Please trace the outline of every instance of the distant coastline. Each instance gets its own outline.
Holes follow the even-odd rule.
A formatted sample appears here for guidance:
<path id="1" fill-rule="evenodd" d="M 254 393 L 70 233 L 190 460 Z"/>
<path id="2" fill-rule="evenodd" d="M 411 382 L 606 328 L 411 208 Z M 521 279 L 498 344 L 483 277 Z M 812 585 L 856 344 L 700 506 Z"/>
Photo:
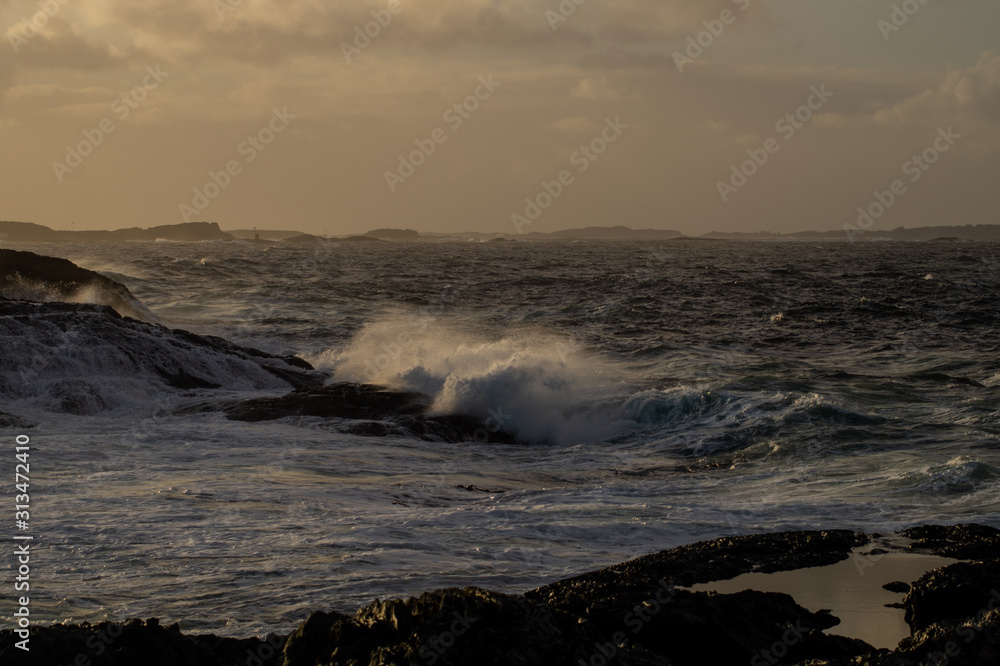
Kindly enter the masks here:
<path id="1" fill-rule="evenodd" d="M 159 226 L 143 229 L 137 227 L 115 230 L 60 231 L 32 223 L 0 221 L 0 242 L 24 242 L 28 243 L 59 242 L 137 241 L 150 241 L 163 240 L 189 242 L 216 240 L 234 240 L 234 236 L 222 231 L 217 223 L 195 222 Z"/>
<path id="2" fill-rule="evenodd" d="M 851 241 L 843 230 L 807 231 L 788 233 L 762 232 L 710 232 L 694 237 L 673 230 L 633 229 L 623 226 L 577 228 L 546 233 L 534 232 L 523 234 L 491 232 L 420 232 L 410 229 L 376 229 L 360 235 L 318 236 L 295 230 L 239 229 L 224 231 L 215 222 L 193 222 L 144 228 L 135 227 L 113 230 L 63 231 L 32 223 L 9 221 L 0 221 L 0 243 L 88 242 L 127 241 L 165 241 L 185 242 L 258 240 L 268 242 L 315 243 L 329 241 L 377 240 L 395 242 L 616 240 L 651 240 L 655 241 L 696 240 L 787 241 Z M 866 231 L 857 241 L 932 241 L 947 242 L 1000 241 L 1000 225 L 995 224 L 921 227 Z"/>

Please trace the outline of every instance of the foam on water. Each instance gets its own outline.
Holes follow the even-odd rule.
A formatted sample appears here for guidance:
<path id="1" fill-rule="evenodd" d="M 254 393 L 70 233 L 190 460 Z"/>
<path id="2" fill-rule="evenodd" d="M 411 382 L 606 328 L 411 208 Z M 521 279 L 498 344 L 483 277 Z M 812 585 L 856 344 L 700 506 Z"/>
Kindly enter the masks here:
<path id="1" fill-rule="evenodd" d="M 537 330 L 526 330 L 493 338 L 463 328 L 461 322 L 418 316 L 389 316 L 366 324 L 344 348 L 319 355 L 314 362 L 330 368 L 338 381 L 372 383 L 431 396 L 435 414 L 464 414 L 481 417 L 492 426 L 498 424 L 532 441 L 553 441 L 561 444 L 600 441 L 617 433 L 639 426 L 626 404 L 630 393 L 625 366 L 585 349 L 571 338 Z"/>

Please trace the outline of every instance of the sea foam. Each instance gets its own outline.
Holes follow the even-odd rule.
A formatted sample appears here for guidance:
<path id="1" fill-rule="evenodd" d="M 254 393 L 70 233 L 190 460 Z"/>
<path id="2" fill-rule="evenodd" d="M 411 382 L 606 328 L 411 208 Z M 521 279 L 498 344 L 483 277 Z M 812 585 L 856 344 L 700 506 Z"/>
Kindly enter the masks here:
<path id="1" fill-rule="evenodd" d="M 580 341 L 547 331 L 523 330 L 491 337 L 465 329 L 460 321 L 433 317 L 390 315 L 368 323 L 341 349 L 331 350 L 310 359 L 316 366 L 329 368 L 337 381 L 368 383 L 421 393 L 432 398 L 432 411 L 437 414 L 465 414 L 482 418 L 487 429 L 501 427 L 531 441 L 551 441 L 564 444 L 600 440 L 637 425 L 625 407 L 634 387 L 627 386 L 625 368 L 586 348 Z"/>

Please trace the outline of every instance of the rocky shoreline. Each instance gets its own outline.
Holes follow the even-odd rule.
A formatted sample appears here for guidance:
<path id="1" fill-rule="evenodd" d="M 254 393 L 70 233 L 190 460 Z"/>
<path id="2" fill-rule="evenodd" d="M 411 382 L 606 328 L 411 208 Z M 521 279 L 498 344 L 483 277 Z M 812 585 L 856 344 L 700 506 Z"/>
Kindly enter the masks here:
<path id="1" fill-rule="evenodd" d="M 704 664 L 796 664 L 800 666 L 913 666 L 931 664 L 959 666 L 1000 663 L 1000 530 L 982 525 L 918 526 L 895 535 L 907 541 L 901 551 L 942 555 L 962 561 L 929 572 L 916 581 L 899 581 L 894 588 L 907 591 L 902 603 L 912 633 L 894 650 L 878 650 L 859 640 L 835 635 L 839 620 L 828 611 L 809 612 L 788 595 L 749 590 L 730 595 L 686 590 L 693 584 L 727 579 L 749 572 L 773 573 L 827 565 L 858 557 L 859 572 L 886 550 L 872 545 L 878 536 L 842 530 L 789 532 L 725 538 L 682 546 L 553 583 L 517 596 L 471 587 L 430 591 L 416 598 L 376 601 L 350 615 L 333 610 L 317 610 L 290 634 L 241 639 L 183 634 L 176 623 L 164 628 L 157 619 L 32 628 L 29 653 L 14 647 L 19 636 L 12 630 L 0 631 L 0 661 L 5 664 L 98 666 L 187 664 L 191 666 L 442 665 L 666 666 Z"/>
<path id="2" fill-rule="evenodd" d="M 117 408 L 116 397 L 108 385 L 138 380 L 153 393 L 176 395 L 184 404 L 171 413 L 180 414 L 222 412 L 229 420 L 255 422 L 291 417 L 315 417 L 334 420 L 340 432 L 369 437 L 408 436 L 428 441 L 447 442 L 475 441 L 510 444 L 522 443 L 516 433 L 485 425 L 482 419 L 465 414 L 434 414 L 427 396 L 365 384 L 340 383 L 327 385 L 330 377 L 296 356 L 278 356 L 235 344 L 219 337 L 196 334 L 162 325 L 124 285 L 68 260 L 0 248 L 0 338 L 8 344 L 11 368 L 34 380 L 18 386 L 0 386 L 0 397 L 10 402 L 35 398 L 45 411 L 91 416 Z M 232 400 L 230 391 L 245 389 L 292 390 L 281 396 Z M 0 411 L 0 428 L 31 428 L 34 423 L 23 415 Z M 95 378 L 94 365 L 118 371 L 115 376 Z M 60 355 L 77 358 L 95 354 L 100 349 L 92 364 L 70 361 Z"/>

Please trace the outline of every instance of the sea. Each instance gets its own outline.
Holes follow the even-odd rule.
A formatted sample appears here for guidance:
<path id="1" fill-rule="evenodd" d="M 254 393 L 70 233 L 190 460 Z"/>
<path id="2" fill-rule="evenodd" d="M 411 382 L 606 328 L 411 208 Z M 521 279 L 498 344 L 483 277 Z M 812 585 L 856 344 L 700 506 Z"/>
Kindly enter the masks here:
<path id="1" fill-rule="evenodd" d="M 338 420 L 304 416 L 250 424 L 185 407 L 208 400 L 283 395 L 291 388 L 248 384 L 215 366 L 217 389 L 177 390 L 104 361 L 101 350 L 68 327 L 38 340 L 0 340 L 0 409 L 36 425 L 3 431 L 11 464 L 16 433 L 31 437 L 32 609 L 34 622 L 89 622 L 155 617 L 191 632 L 243 636 L 292 631 L 313 610 L 352 611 L 376 599 L 412 596 L 433 588 L 475 586 L 512 593 L 697 540 L 769 531 L 836 528 L 883 532 L 928 522 L 1000 524 L 1000 245 L 951 242 L 610 241 L 361 243 L 322 239 L 313 245 L 249 242 L 131 242 L 11 246 L 72 261 L 123 283 L 161 324 L 278 354 L 295 354 L 324 372 L 329 381 L 370 383 L 426 394 L 436 413 L 481 417 L 484 431 L 514 432 L 521 443 L 435 442 L 398 435 L 375 437 L 344 433 Z M 53 375 L 86 385 L 101 397 L 89 414 L 60 412 L 49 395 Z M 15 347 L 42 369 L 37 375 L 11 371 Z"/>

